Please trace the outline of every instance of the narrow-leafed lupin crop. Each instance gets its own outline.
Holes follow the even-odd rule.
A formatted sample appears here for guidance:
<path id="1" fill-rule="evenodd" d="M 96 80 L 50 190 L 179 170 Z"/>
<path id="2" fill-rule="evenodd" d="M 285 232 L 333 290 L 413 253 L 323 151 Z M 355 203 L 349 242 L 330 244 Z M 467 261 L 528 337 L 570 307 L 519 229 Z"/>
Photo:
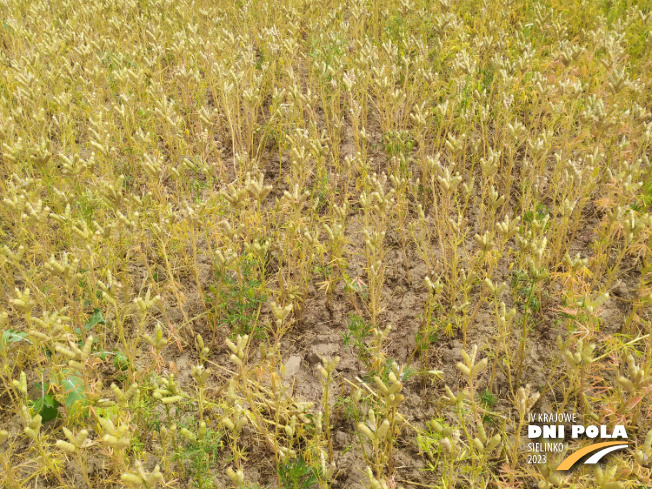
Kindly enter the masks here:
<path id="1" fill-rule="evenodd" d="M 0 400 L 0 486 L 185 488 L 336 487 L 395 488 L 651 487 L 652 319 L 652 113 L 652 12 L 645 2 L 498 2 L 494 0 L 404 0 L 305 2 L 166 0 L 83 3 L 3 0 L 0 13 L 0 151 Z M 582 423 L 625 424 L 632 450 L 613 453 L 599 469 L 581 466 L 564 475 L 554 470 L 574 444 L 536 464 L 526 463 L 526 424 L 539 411 L 579 414 Z"/>

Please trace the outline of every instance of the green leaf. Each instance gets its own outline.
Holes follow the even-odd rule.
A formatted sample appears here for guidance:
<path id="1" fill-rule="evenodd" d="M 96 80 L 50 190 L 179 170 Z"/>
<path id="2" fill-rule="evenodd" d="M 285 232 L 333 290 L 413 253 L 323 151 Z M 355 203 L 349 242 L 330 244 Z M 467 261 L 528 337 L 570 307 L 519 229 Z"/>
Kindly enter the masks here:
<path id="1" fill-rule="evenodd" d="M 105 320 L 99 308 L 95 308 L 92 315 L 86 323 L 84 328 L 87 333 L 91 329 L 98 324 L 106 324 Z M 77 335 L 81 335 L 81 329 L 76 327 L 75 332 Z"/>
<path id="2" fill-rule="evenodd" d="M 116 350 L 113 363 L 115 368 L 118 370 L 124 371 L 128 369 L 130 364 L 128 357 L 122 352 Z"/>
<path id="3" fill-rule="evenodd" d="M 116 405 L 115 406 L 105 407 L 107 408 L 96 407 L 94 408 L 98 415 L 104 418 L 108 417 L 110 418 L 114 418 L 119 415 L 119 407 L 120 406 Z"/>
<path id="4" fill-rule="evenodd" d="M 59 403 L 51 394 L 47 394 L 41 397 L 34 401 L 31 406 L 34 411 L 42 416 L 42 420 L 45 422 L 49 421 L 58 417 L 59 413 L 58 409 Z"/>
<path id="5" fill-rule="evenodd" d="M 25 341 L 31 344 L 33 343 L 27 338 L 27 333 L 23 332 L 19 332 L 12 329 L 3 332 L 0 338 L 0 349 L 4 349 L 4 346 L 13 343 L 21 341 Z"/>
<path id="6" fill-rule="evenodd" d="M 97 351 L 99 352 L 95 352 L 92 354 L 98 357 L 103 361 L 104 361 L 107 359 L 107 355 L 111 355 L 113 353 L 106 351 Z"/>
<path id="7" fill-rule="evenodd" d="M 85 392 L 83 379 L 75 372 L 67 369 L 63 371 L 64 377 L 60 384 L 63 390 L 62 395 L 68 413 L 73 416 L 86 413 L 88 405 L 88 400 Z"/>
<path id="8" fill-rule="evenodd" d="M 99 308 L 95 308 L 93 314 L 86 324 L 85 327 L 87 331 L 91 329 L 93 327 L 98 324 L 106 324 L 106 323 Z"/>

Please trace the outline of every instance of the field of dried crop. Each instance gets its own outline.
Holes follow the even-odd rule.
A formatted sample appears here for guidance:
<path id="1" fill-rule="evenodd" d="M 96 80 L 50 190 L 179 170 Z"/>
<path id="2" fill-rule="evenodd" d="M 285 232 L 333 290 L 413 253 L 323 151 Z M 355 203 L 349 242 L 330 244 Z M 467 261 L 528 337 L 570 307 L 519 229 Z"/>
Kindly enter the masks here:
<path id="1" fill-rule="evenodd" d="M 652 477 L 652 3 L 633 0 L 232 0 L 0 0 L 0 488 L 288 489 L 650 488 Z M 597 439 L 529 440 L 528 424 L 542 413 L 575 415 L 580 425 L 625 426 L 630 445 L 594 464 L 556 471 L 561 460 Z M 554 443 L 563 451 L 532 450 L 531 442 Z"/>

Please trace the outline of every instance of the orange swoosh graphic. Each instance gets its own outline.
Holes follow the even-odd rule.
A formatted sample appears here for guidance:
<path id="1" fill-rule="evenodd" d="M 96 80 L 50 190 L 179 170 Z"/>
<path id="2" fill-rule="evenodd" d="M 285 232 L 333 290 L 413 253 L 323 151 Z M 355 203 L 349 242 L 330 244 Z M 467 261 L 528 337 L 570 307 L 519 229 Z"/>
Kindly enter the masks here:
<path id="1" fill-rule="evenodd" d="M 606 447 L 617 445 L 628 445 L 628 442 L 620 441 L 614 442 L 604 442 L 590 445 L 579 450 L 563 460 L 556 470 L 568 470 L 579 460 L 584 456 L 590 453 Z"/>

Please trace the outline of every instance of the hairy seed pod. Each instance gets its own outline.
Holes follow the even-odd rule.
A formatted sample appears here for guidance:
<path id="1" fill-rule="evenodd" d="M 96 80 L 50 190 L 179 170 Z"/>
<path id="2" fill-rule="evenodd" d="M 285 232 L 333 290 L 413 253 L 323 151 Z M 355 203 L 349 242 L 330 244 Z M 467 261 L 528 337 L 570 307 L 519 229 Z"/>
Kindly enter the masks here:
<path id="1" fill-rule="evenodd" d="M 161 399 L 161 402 L 166 405 L 175 403 L 179 402 L 182 398 L 181 396 L 177 395 L 178 396 L 165 397 Z"/>
<path id="2" fill-rule="evenodd" d="M 368 440 L 374 441 L 376 438 L 375 434 L 364 424 L 362 423 L 358 423 L 358 429 L 370 439 Z"/>
<path id="3" fill-rule="evenodd" d="M 24 372 L 25 371 L 21 371 L 20 378 L 20 380 L 14 380 L 13 379 L 12 384 L 23 396 L 27 396 L 27 391 L 26 376 Z"/>
<path id="4" fill-rule="evenodd" d="M 121 475 L 121 480 L 126 483 L 141 486 L 143 485 L 143 479 L 138 476 L 134 474 L 128 473 L 126 473 Z"/>
<path id="5" fill-rule="evenodd" d="M 61 440 L 57 440 L 55 444 L 57 447 L 69 453 L 73 453 L 77 452 L 77 447 L 71 443 Z"/>
<path id="6" fill-rule="evenodd" d="M 498 433 L 491 438 L 487 444 L 486 448 L 487 452 L 491 452 L 500 444 L 501 440 L 501 437 Z"/>
<path id="7" fill-rule="evenodd" d="M 196 435 L 191 432 L 187 429 L 186 428 L 182 428 L 179 432 L 180 434 L 190 441 L 196 442 L 198 440 L 197 439 Z"/>
<path id="8" fill-rule="evenodd" d="M 230 467 L 229 466 L 226 470 L 227 475 L 237 487 L 244 483 L 244 476 L 243 471 L 239 469 L 235 471 Z"/>
<path id="9" fill-rule="evenodd" d="M 388 420 L 384 420 L 380 427 L 378 428 L 376 432 L 376 436 L 378 440 L 384 439 L 386 434 L 387 434 L 390 427 L 390 424 Z"/>
<path id="10" fill-rule="evenodd" d="M 477 437 L 473 439 L 473 445 L 477 451 L 481 454 L 485 452 L 485 448 L 479 438 L 477 438 Z"/>

